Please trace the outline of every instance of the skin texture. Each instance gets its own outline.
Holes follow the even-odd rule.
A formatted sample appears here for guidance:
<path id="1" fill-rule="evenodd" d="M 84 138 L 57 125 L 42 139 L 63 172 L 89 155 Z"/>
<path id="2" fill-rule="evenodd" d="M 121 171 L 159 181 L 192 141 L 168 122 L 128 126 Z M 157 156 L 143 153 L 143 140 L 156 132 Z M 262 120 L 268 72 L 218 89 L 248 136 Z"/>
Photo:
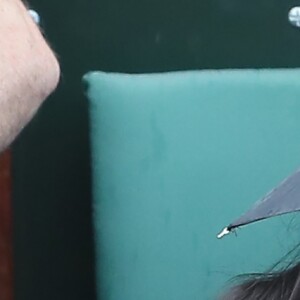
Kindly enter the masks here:
<path id="1" fill-rule="evenodd" d="M 45 99 L 51 94 L 58 84 L 60 73 L 59 65 L 55 56 L 43 37 L 40 31 L 29 15 L 25 6 L 20 0 L 0 0 L 0 153 L 11 143 L 24 127 L 29 122 Z"/>

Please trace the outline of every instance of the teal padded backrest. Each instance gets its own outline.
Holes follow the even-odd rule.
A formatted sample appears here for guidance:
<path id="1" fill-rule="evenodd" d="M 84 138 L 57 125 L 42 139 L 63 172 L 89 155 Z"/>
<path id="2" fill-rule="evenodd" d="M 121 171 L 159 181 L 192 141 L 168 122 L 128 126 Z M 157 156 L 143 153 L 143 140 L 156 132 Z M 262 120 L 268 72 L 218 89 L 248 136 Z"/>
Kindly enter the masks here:
<path id="1" fill-rule="evenodd" d="M 98 297 L 102 300 L 212 300 L 228 280 L 239 273 L 263 271 L 274 263 L 296 243 L 300 241 L 300 230 L 296 215 L 277 218 L 246 227 L 242 230 L 222 240 L 216 240 L 216 233 L 252 205 L 257 200 L 300 165 L 300 70 L 236 70 L 232 71 L 203 71 L 142 75 L 107 74 L 100 72 L 88 73 L 83 80 L 88 83 L 87 93 L 90 101 L 93 180 L 94 216 L 96 243 Z"/>

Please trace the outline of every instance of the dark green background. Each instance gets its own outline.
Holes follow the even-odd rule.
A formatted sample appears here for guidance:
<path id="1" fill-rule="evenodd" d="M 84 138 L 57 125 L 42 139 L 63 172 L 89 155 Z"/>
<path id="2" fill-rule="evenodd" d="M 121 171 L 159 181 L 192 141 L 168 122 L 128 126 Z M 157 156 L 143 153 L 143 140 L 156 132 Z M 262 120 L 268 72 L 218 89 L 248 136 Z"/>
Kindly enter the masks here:
<path id="1" fill-rule="evenodd" d="M 91 216 L 91 194 L 87 102 L 82 91 L 81 78 L 84 73 L 90 70 L 114 71 L 135 73 L 195 69 L 294 67 L 300 67 L 300 30 L 291 27 L 287 20 L 288 9 L 298 2 L 282 0 L 140 0 L 69 0 L 31 0 L 32 7 L 39 11 L 42 17 L 46 34 L 60 58 L 62 70 L 62 80 L 57 92 L 47 101 L 36 117 L 14 144 L 13 151 L 14 191 L 13 195 L 14 225 L 15 292 L 17 300 L 86 300 L 95 299 L 93 235 Z"/>

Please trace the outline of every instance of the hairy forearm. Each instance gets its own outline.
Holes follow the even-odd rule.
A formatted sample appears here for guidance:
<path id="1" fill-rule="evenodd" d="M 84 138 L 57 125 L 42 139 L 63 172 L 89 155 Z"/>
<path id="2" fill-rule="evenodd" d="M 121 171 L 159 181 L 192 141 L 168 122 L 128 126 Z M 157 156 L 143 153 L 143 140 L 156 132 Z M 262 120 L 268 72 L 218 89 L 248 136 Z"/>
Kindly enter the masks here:
<path id="1" fill-rule="evenodd" d="M 59 79 L 59 66 L 55 57 L 51 50 L 42 36 L 39 30 L 28 14 L 26 9 L 20 0 L 0 0 L 0 151 L 9 145 L 35 113 L 43 101 L 55 88 Z"/>

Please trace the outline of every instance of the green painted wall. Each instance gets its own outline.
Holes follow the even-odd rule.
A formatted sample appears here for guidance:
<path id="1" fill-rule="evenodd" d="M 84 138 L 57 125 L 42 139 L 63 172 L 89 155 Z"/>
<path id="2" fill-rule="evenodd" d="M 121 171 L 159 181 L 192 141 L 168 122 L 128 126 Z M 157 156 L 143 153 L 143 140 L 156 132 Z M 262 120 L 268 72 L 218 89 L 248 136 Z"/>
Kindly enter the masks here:
<path id="1" fill-rule="evenodd" d="M 180 72 L 132 76 L 99 72 L 88 73 L 84 78 L 88 83 L 88 94 L 90 101 L 93 172 L 93 187 L 96 242 L 97 288 L 101 300 L 216 300 L 218 294 L 233 276 L 243 273 L 259 272 L 268 269 L 296 245 L 299 244 L 299 214 L 276 218 L 236 231 L 238 238 L 233 234 L 220 241 L 215 236 L 225 225 L 252 206 L 254 202 L 300 166 L 300 100 L 300 69 L 286 70 L 257 70 Z"/>
<path id="2" fill-rule="evenodd" d="M 276 67 L 289 67 L 300 66 L 300 31 L 290 27 L 287 21 L 287 11 L 296 1 L 262 0 L 247 1 L 243 0 L 126 0 L 75 0 L 69 1 L 49 0 L 32 0 L 30 4 L 42 14 L 46 34 L 60 57 L 62 68 L 62 82 L 56 94 L 51 97 L 14 145 L 14 190 L 13 205 L 14 209 L 15 275 L 16 300 L 64 300 L 95 299 L 91 204 L 87 101 L 82 93 L 81 78 L 86 71 L 100 69 L 105 71 L 138 72 L 215 68 Z"/>

